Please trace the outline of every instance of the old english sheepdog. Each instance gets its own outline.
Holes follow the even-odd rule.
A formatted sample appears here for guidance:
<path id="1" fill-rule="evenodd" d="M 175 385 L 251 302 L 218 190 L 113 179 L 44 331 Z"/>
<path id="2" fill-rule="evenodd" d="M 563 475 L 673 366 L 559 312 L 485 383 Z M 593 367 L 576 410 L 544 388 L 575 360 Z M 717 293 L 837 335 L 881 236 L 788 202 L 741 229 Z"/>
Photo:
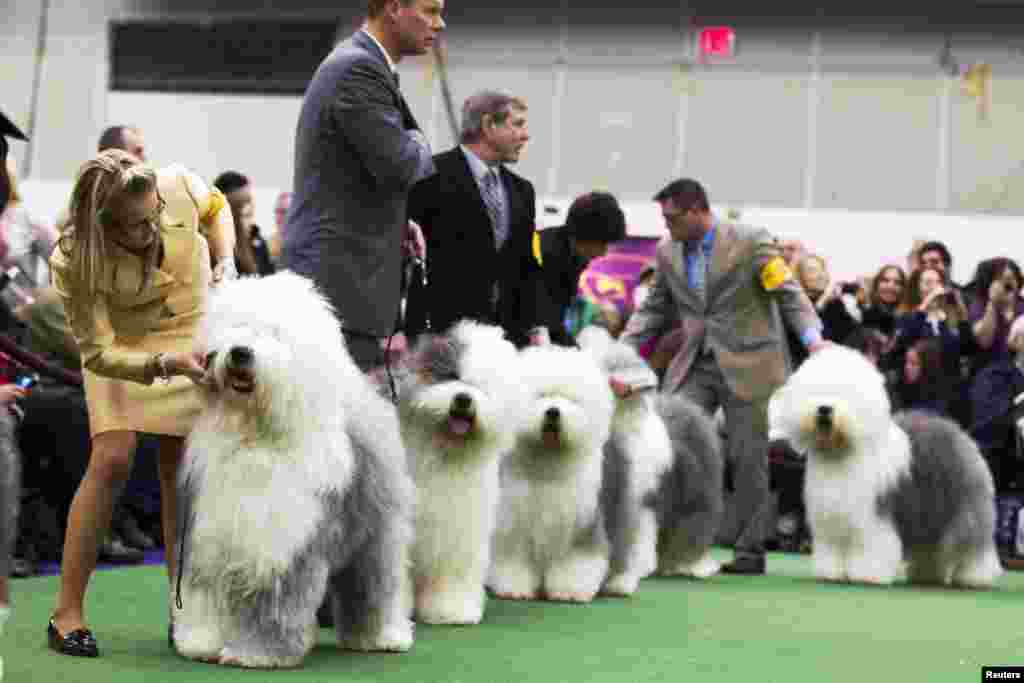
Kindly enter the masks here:
<path id="1" fill-rule="evenodd" d="M 543 596 L 552 601 L 591 602 L 606 577 L 609 560 L 609 547 L 599 501 L 602 477 L 603 447 L 608 437 L 615 403 L 607 379 L 590 353 L 557 345 L 526 348 L 520 355 L 520 370 L 529 394 L 524 417 L 514 450 L 501 464 L 501 500 L 492 551 L 492 561 L 488 585 L 495 597 L 530 600 Z"/>
<path id="2" fill-rule="evenodd" d="M 797 450 L 807 454 L 805 501 L 813 537 L 813 566 L 819 579 L 886 585 L 894 582 L 904 561 L 909 582 L 976 588 L 991 587 L 1002 572 L 994 543 L 995 509 L 993 479 L 974 442 L 957 426 L 948 420 L 917 411 L 892 416 L 883 378 L 867 358 L 855 351 L 838 346 L 825 349 L 809 358 L 773 396 L 769 404 L 769 420 L 773 438 L 787 438 Z"/>
<path id="3" fill-rule="evenodd" d="M 525 388 L 517 374 L 518 356 L 515 347 L 504 338 L 501 328 L 463 321 L 445 334 L 421 337 L 398 373 L 399 418 L 416 489 L 415 539 L 411 553 L 416 619 L 426 623 L 477 624 L 482 618 L 485 602 L 485 584 L 499 496 L 499 466 L 501 457 L 513 447 L 526 397 Z"/>
<path id="4" fill-rule="evenodd" d="M 611 546 L 610 572 L 601 592 L 611 595 L 628 595 L 634 592 L 640 579 L 652 573 L 706 578 L 718 572 L 719 564 L 708 554 L 723 512 L 722 489 L 723 466 L 721 441 L 709 416 L 683 396 L 656 395 L 657 379 L 653 371 L 632 347 L 612 339 L 604 328 L 588 327 L 578 337 L 579 344 L 598 359 L 609 379 L 625 389 L 617 392 L 611 435 L 605 447 L 602 507 Z"/>
<path id="5" fill-rule="evenodd" d="M 317 631 L 315 613 L 327 594 L 343 649 L 406 651 L 413 643 L 407 554 L 411 542 L 414 489 L 408 473 L 395 408 L 377 393 L 347 354 L 338 322 L 326 301 L 305 278 L 286 272 L 259 279 L 245 279 L 224 285 L 212 298 L 200 330 L 199 347 L 208 352 L 205 407 L 190 436 L 179 482 L 179 528 L 183 541 L 179 584 L 181 609 L 174 609 L 176 649 L 185 657 L 235 666 L 269 668 L 298 666 L 314 644 Z"/>

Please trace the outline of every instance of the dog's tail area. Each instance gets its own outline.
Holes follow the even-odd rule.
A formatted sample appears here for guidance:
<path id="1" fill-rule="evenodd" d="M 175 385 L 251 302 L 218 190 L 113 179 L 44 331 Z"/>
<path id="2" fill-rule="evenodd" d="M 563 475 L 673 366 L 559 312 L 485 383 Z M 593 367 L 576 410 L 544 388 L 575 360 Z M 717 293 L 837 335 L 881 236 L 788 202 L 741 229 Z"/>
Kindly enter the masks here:
<path id="1" fill-rule="evenodd" d="M 656 401 L 656 409 L 666 424 L 673 450 L 673 464 L 660 481 L 656 506 L 661 532 L 659 542 L 659 556 L 678 556 L 680 560 L 692 553 L 701 553 L 711 544 L 720 525 L 724 509 L 723 494 L 724 458 L 722 442 L 712 420 L 698 405 L 681 395 L 660 395 Z"/>

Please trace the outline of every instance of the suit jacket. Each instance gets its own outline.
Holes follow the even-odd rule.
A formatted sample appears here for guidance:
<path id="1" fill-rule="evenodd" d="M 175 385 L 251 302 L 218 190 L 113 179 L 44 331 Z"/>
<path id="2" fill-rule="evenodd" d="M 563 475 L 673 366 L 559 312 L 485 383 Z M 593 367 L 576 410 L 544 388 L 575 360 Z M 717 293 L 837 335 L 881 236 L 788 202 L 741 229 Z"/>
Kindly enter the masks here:
<path id="1" fill-rule="evenodd" d="M 701 301 L 688 285 L 684 245 L 669 238 L 662 240 L 656 251 L 657 280 L 643 306 L 632 315 L 622 336 L 623 340 L 637 346 L 668 331 L 677 323 L 682 323 L 684 341 L 666 373 L 664 391 L 675 392 L 683 384 L 705 340 L 716 359 L 730 390 L 740 399 L 749 401 L 765 399 L 786 379 L 790 366 L 782 318 L 800 335 L 811 328 L 821 329 L 821 323 L 812 304 L 781 259 L 781 252 L 773 237 L 765 229 L 722 222 L 717 226 L 705 285 L 706 303 Z"/>
<path id="2" fill-rule="evenodd" d="M 318 68 L 304 96 L 296 133 L 294 185 L 282 255 L 282 266 L 313 279 L 335 308 L 346 330 L 384 337 L 393 331 L 400 303 L 401 243 L 407 216 L 407 195 L 413 184 L 432 170 L 430 150 L 409 132 L 418 127 L 397 87 L 382 50 L 361 30 L 337 46 Z"/>
<path id="3" fill-rule="evenodd" d="M 55 291 L 61 299 L 80 354 L 91 435 L 112 431 L 131 431 L 178 436 L 187 436 L 200 412 L 201 402 L 193 382 L 185 376 L 174 376 L 169 383 L 155 382 L 147 367 L 154 352 L 184 352 L 192 350 L 205 304 L 211 275 L 209 247 L 201 231 L 216 224 L 218 213 L 229 210 L 222 194 L 179 166 L 158 171 L 158 189 L 167 206 L 159 222 L 164 256 L 146 286 L 142 288 L 143 268 L 140 258 L 108 241 L 97 290 L 91 293 L 78 287 L 68 242 L 58 242 L 50 261 Z"/>
<path id="4" fill-rule="evenodd" d="M 428 284 L 425 290 L 418 278 L 413 278 L 406 310 L 406 333 L 411 339 L 422 332 L 428 315 L 433 330 L 442 332 L 460 319 L 467 318 L 502 326 L 512 342 L 525 344 L 527 331 L 539 322 L 536 308 L 536 277 L 539 267 L 533 252 L 535 228 L 535 190 L 530 182 L 503 167 L 500 173 L 508 202 L 509 235 L 500 252 L 496 248 L 492 225 L 478 186 L 462 149 L 458 146 L 435 157 L 436 173 L 418 183 L 410 193 L 410 217 L 422 226 L 427 243 Z M 497 283 L 500 295 L 495 305 L 492 294 Z"/>
<path id="5" fill-rule="evenodd" d="M 210 269 L 208 245 L 202 234 L 203 224 L 212 222 L 226 203 L 221 192 L 206 187 L 199 178 L 179 165 L 158 170 L 158 192 L 167 205 L 161 219 L 160 233 L 163 246 L 163 258 L 147 286 L 141 290 L 143 271 L 139 257 L 109 241 L 97 291 L 90 295 L 76 288 L 70 255 L 59 241 L 50 258 L 54 287 L 61 300 L 85 370 L 106 377 L 148 384 L 154 379 L 146 375 L 146 367 L 153 352 L 163 350 L 157 337 L 181 336 L 189 347 L 204 305 Z"/>

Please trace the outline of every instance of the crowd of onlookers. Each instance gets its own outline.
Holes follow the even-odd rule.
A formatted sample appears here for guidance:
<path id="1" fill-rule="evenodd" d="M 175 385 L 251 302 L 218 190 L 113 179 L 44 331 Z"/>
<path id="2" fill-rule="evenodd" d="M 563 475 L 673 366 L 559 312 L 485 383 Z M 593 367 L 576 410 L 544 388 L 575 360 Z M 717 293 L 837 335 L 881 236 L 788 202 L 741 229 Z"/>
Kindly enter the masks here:
<path id="1" fill-rule="evenodd" d="M 966 284 L 952 281 L 953 255 L 940 240 L 914 244 L 904 263 L 884 263 L 876 272 L 849 282 L 831 277 L 827 256 L 796 240 L 782 241 L 783 256 L 820 315 L 825 339 L 858 349 L 870 357 L 885 377 L 893 410 L 925 410 L 954 420 L 974 438 L 991 469 L 999 494 L 1024 490 L 1024 443 L 1017 423 L 1024 413 L 1024 371 L 1024 299 L 1020 298 L 1024 277 L 1015 259 L 999 256 L 982 261 Z M 807 548 L 810 538 L 802 516 L 802 457 L 779 442 L 771 450 L 773 482 L 778 498 L 778 522 L 773 543 L 784 549 Z M 616 334 L 624 328 L 630 312 L 647 295 L 654 272 L 646 267 L 633 284 L 634 300 L 625 310 L 580 300 L 577 324 L 601 324 Z M 665 370 L 683 341 L 680 328 L 644 348 L 649 363 L 660 372 Z M 789 351 L 795 369 L 807 356 L 806 348 L 794 334 L 790 336 Z"/>
<path id="2" fill-rule="evenodd" d="M 1024 459 L 1017 427 L 1018 395 L 1024 395 L 1024 303 L 1020 292 L 1024 279 L 1016 261 L 1000 256 L 982 262 L 967 284 L 952 282 L 953 256 L 942 242 L 916 243 L 904 263 L 885 263 L 877 272 L 851 282 L 832 278 L 827 257 L 796 241 L 782 242 L 784 257 L 820 314 L 826 339 L 858 348 L 873 359 L 887 380 L 894 410 L 920 408 L 954 419 L 974 437 L 992 470 L 999 492 L 1024 488 Z M 39 384 L 26 392 L 0 391 L 21 420 L 20 440 L 24 458 L 23 525 L 15 551 L 15 576 L 34 574 L 38 562 L 58 559 L 68 505 L 88 462 L 89 432 L 83 389 L 57 373 L 37 373 L 9 354 L 0 353 L 0 387 L 33 373 Z M 0 218 L 0 332 L 24 351 L 75 376 L 80 370 L 76 349 L 58 299 L 49 287 L 47 261 L 60 229 L 29 214 L 20 200 L 13 162 L 6 169 L 14 191 Z M 132 475 L 115 512 L 112 529 L 101 549 L 101 561 L 142 562 L 146 551 L 160 546 L 159 499 L 152 444 L 143 439 Z M 265 275 L 274 272 L 291 193 L 281 192 L 274 207 L 275 228 L 267 238 L 254 221 L 252 184 L 243 173 L 226 170 L 212 182 L 228 199 L 237 229 L 236 265 L 241 274 Z M 779 498 L 778 546 L 796 550 L 807 543 L 801 500 L 802 459 L 779 443 L 772 450 L 773 473 Z M 649 291 L 656 273 L 648 266 L 625 289 L 634 295 L 624 309 L 578 296 L 565 320 L 571 334 L 589 324 L 601 324 L 616 334 L 624 328 L 630 312 Z M 102 134 L 99 148 L 119 147 L 145 160 L 145 140 L 138 129 L 115 125 Z M 677 330 L 642 349 L 653 368 L 663 372 L 682 340 Z M 807 353 L 795 337 L 789 342 L 794 367 Z"/>

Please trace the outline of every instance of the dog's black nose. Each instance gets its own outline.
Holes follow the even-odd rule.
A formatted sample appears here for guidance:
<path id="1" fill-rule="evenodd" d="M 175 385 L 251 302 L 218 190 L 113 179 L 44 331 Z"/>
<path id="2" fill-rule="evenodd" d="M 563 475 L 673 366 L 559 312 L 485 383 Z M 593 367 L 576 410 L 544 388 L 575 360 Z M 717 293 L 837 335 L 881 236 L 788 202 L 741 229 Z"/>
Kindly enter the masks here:
<path id="1" fill-rule="evenodd" d="M 472 399 L 470 395 L 466 393 L 458 393 L 453 397 L 452 406 L 453 410 L 460 413 L 467 413 L 472 407 Z"/>
<path id="2" fill-rule="evenodd" d="M 251 364 L 254 357 L 253 349 L 243 346 L 235 346 L 230 351 L 229 358 L 232 364 L 236 366 L 243 366 Z"/>
<path id="3" fill-rule="evenodd" d="M 546 420 L 553 421 L 560 419 L 560 410 L 556 407 L 551 407 L 546 410 L 544 415 Z"/>
<path id="4" fill-rule="evenodd" d="M 819 405 L 817 411 L 817 421 L 819 424 L 826 425 L 831 424 L 834 411 L 832 406 L 826 405 Z"/>

